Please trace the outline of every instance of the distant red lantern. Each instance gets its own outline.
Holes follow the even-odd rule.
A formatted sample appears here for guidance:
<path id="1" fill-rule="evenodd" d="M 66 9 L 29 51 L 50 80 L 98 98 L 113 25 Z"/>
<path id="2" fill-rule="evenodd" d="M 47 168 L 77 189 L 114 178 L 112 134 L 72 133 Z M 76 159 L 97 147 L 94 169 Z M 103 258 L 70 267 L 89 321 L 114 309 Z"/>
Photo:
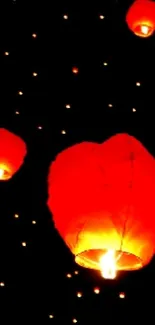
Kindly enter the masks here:
<path id="1" fill-rule="evenodd" d="M 78 74 L 79 73 L 79 69 L 77 67 L 73 67 L 72 70 L 72 71 L 74 74 Z"/>
<path id="2" fill-rule="evenodd" d="M 139 269 L 148 264 L 154 254 L 155 242 L 155 206 L 154 202 L 155 184 L 155 160 L 148 151 L 144 148 L 140 142 L 133 137 L 126 134 L 119 134 L 100 144 L 85 142 L 73 146 L 60 153 L 52 164 L 50 168 L 48 180 L 48 207 L 52 212 L 55 226 L 67 245 L 75 256 L 75 261 L 82 266 L 93 269 L 100 270 L 104 278 L 115 278 L 117 270 L 134 270 Z"/>
<path id="3" fill-rule="evenodd" d="M 155 28 L 155 2 L 154 2 L 150 0 L 136 0 L 132 5 L 129 10 L 126 17 L 126 21 L 128 25 L 128 27 L 132 30 L 135 35 L 142 37 L 147 37 L 151 36 L 154 32 Z"/>
<path id="4" fill-rule="evenodd" d="M 15 172 L 19 169 L 22 164 L 27 151 L 26 146 L 26 145 L 22 139 L 16 135 L 7 130 L 3 128 L 0 128 L 0 180 L 7 180 L 11 178 Z"/>

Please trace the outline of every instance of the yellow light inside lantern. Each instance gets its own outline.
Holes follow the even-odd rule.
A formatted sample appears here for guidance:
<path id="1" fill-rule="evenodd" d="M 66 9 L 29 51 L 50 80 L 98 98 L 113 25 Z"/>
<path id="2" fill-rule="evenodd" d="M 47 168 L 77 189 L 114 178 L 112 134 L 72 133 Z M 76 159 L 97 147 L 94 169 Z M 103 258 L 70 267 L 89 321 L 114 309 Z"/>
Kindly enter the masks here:
<path id="1" fill-rule="evenodd" d="M 3 163 L 1 163 L 0 166 L 0 180 L 7 180 L 11 178 L 11 171 L 7 164 Z"/>
<path id="2" fill-rule="evenodd" d="M 114 279 L 116 276 L 116 272 L 117 268 L 116 264 L 115 251 L 113 250 L 108 250 L 108 252 L 103 255 L 100 260 L 101 273 L 104 278 L 107 279 Z"/>
<path id="3" fill-rule="evenodd" d="M 0 179 L 3 179 L 4 171 L 1 167 L 0 170 Z"/>
<path id="4" fill-rule="evenodd" d="M 141 31 L 144 35 L 148 35 L 149 31 L 149 27 L 145 25 L 142 25 L 141 27 Z"/>

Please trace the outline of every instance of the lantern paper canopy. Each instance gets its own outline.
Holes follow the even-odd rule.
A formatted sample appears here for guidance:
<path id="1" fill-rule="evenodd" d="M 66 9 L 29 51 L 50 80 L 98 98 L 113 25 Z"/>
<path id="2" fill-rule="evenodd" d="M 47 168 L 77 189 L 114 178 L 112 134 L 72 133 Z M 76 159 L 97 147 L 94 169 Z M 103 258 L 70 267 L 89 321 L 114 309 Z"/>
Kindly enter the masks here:
<path id="1" fill-rule="evenodd" d="M 151 36 L 154 32 L 155 28 L 155 2 L 154 2 L 150 0 L 136 0 L 131 7 L 130 7 L 126 17 L 126 21 L 128 25 L 129 29 L 131 29 L 135 35 L 142 37 L 147 37 Z"/>
<path id="2" fill-rule="evenodd" d="M 22 164 L 27 151 L 26 146 L 26 145 L 22 139 L 16 135 L 7 130 L 3 128 L 0 128 L 0 180 L 7 180 L 11 178 L 20 167 Z"/>
<path id="3" fill-rule="evenodd" d="M 127 134 L 117 134 L 106 141 L 102 144 L 98 144 L 89 142 L 84 142 L 73 146 L 60 153 L 50 167 L 48 181 L 48 206 L 53 215 L 55 226 L 62 238 L 75 256 L 75 260 L 78 264 L 87 268 L 100 270 L 104 278 L 114 278 L 116 274 L 116 270 L 135 270 L 140 268 L 149 263 L 154 253 L 155 241 L 155 206 L 154 202 L 155 184 L 155 163 L 154 159 L 138 140 Z"/>

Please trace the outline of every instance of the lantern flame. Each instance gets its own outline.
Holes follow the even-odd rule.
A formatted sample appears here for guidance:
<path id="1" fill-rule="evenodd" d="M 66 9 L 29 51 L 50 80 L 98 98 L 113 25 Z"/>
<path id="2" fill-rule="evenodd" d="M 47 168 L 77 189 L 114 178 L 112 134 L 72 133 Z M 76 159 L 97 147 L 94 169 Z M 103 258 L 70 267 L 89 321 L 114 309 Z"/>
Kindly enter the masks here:
<path id="1" fill-rule="evenodd" d="M 148 35 L 149 31 L 149 27 L 145 25 L 142 25 L 141 27 L 141 31 L 144 35 Z"/>
<path id="2" fill-rule="evenodd" d="M 4 171 L 1 167 L 0 169 L 0 179 L 3 179 L 4 173 Z"/>
<path id="3" fill-rule="evenodd" d="M 100 260 L 101 273 L 104 278 L 107 279 L 114 279 L 116 276 L 116 271 L 117 269 L 116 264 L 115 251 L 113 250 L 108 250 L 108 252 L 103 255 Z"/>

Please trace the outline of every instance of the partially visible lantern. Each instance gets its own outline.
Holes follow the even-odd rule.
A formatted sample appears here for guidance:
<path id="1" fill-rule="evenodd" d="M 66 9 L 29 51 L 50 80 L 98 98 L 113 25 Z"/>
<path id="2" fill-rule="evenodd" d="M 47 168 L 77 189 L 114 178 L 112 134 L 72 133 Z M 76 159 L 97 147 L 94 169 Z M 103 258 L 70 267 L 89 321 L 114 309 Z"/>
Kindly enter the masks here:
<path id="1" fill-rule="evenodd" d="M 155 184 L 155 160 L 139 141 L 127 134 L 117 134 L 101 144 L 86 142 L 72 146 L 59 154 L 56 159 L 51 165 L 48 178 L 48 207 L 52 212 L 55 226 L 67 245 L 75 256 L 75 261 L 82 266 L 93 269 L 100 270 L 104 278 L 115 278 L 117 270 L 134 270 L 139 269 L 148 264 L 154 254 L 155 242 L 155 206 L 154 202 Z"/>
<path id="2" fill-rule="evenodd" d="M 143 37 L 147 37 L 151 36 L 154 32 L 155 28 L 155 2 L 154 2 L 150 0 L 136 0 L 129 9 L 129 10 L 126 17 L 126 21 L 128 25 L 129 29 L 130 29 L 138 36 Z"/>
<path id="3" fill-rule="evenodd" d="M 11 178 L 15 172 L 19 169 L 22 164 L 27 151 L 25 142 L 19 137 L 18 136 L 3 128 L 0 128 L 0 180 L 7 180 Z"/>

